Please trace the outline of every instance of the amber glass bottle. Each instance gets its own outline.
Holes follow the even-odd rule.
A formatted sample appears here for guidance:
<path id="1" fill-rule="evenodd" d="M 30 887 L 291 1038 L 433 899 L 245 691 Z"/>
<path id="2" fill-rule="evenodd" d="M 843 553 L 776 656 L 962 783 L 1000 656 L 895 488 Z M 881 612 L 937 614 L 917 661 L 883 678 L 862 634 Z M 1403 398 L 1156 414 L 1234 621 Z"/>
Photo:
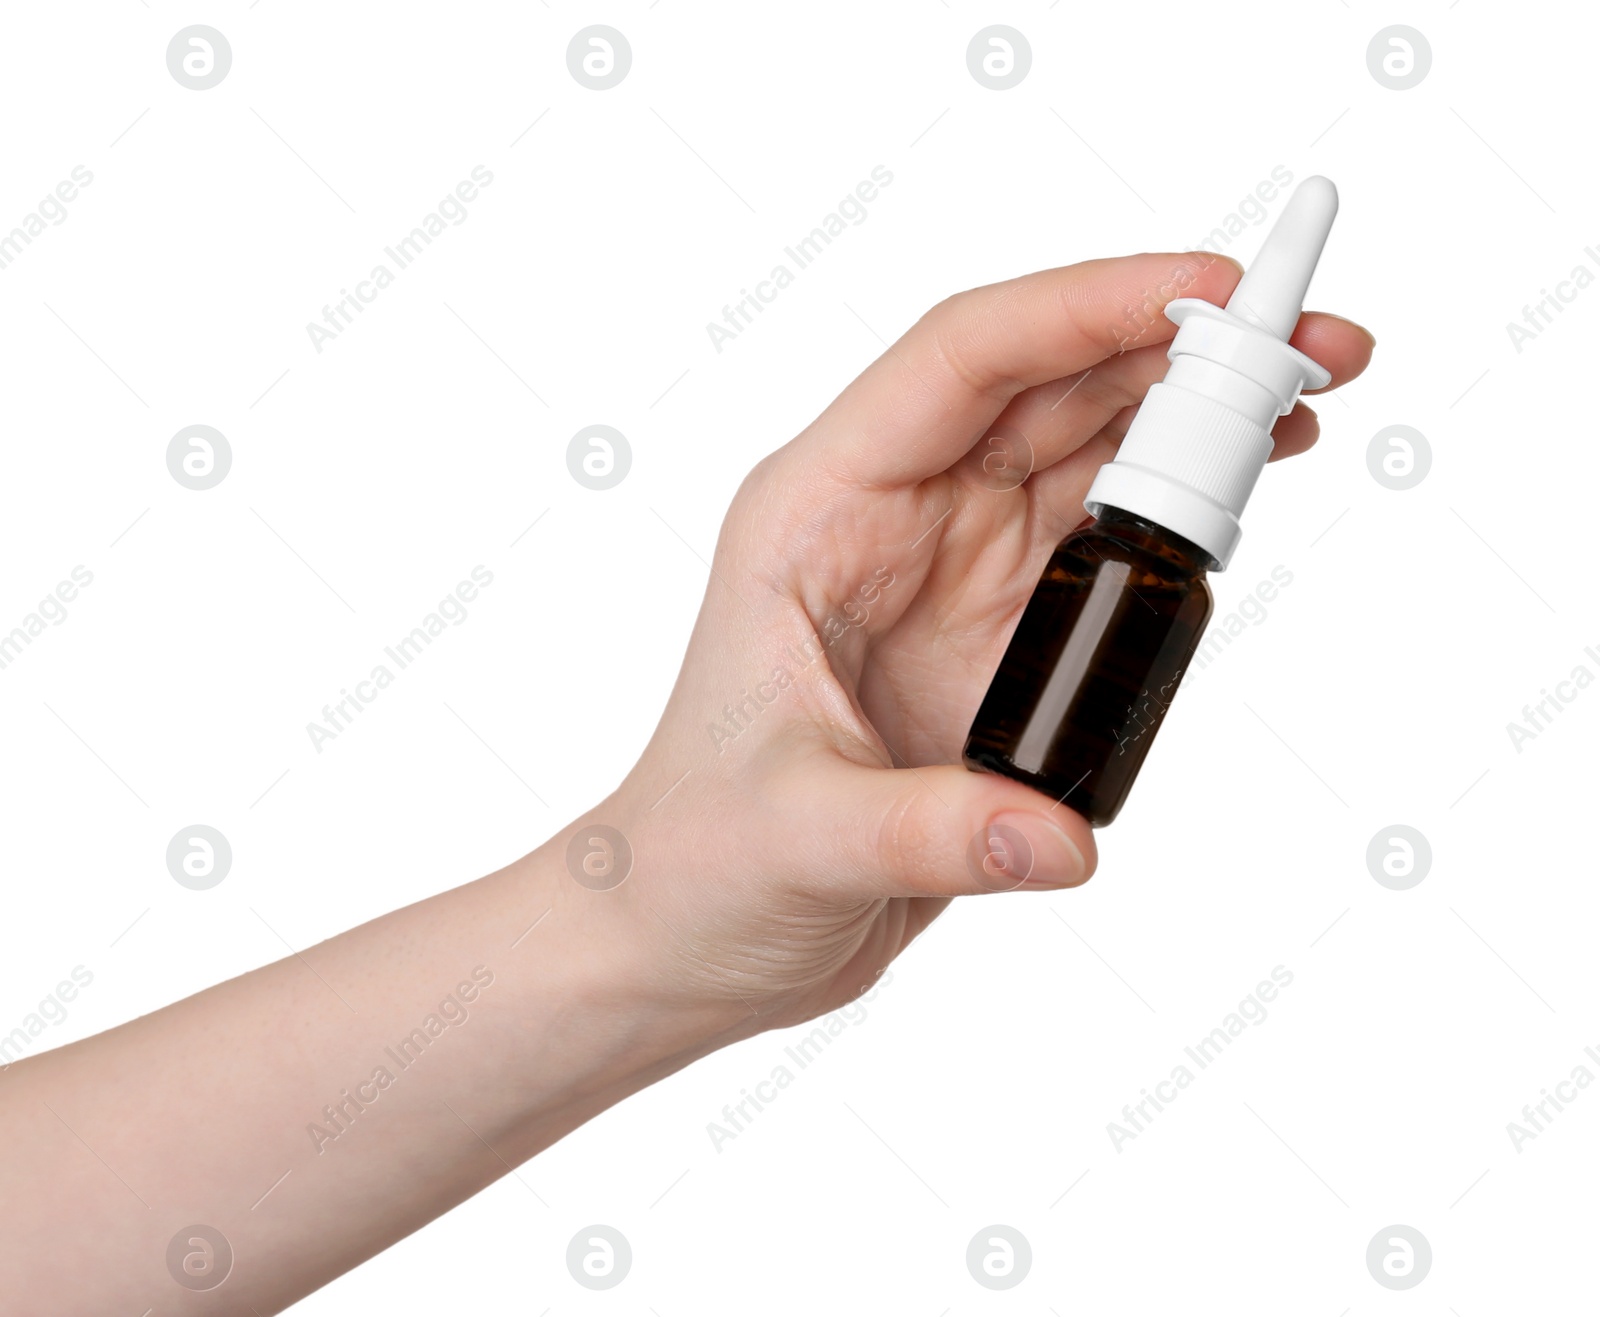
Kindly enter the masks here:
<path id="1" fill-rule="evenodd" d="M 1056 548 L 1024 613 L 968 735 L 963 755 L 968 767 L 997 772 L 1024 782 L 1076 810 L 1097 827 L 1109 823 L 1121 808 L 1212 612 L 1212 599 L 1204 573 L 1217 565 L 1207 552 L 1151 522 L 1108 505 L 1093 524 L 1067 538 Z"/>
<path id="2" fill-rule="evenodd" d="M 1274 447 L 1271 430 L 1304 390 L 1325 388 L 1333 378 L 1325 367 L 1290 345 L 1309 283 L 1338 208 L 1337 190 L 1319 175 L 1301 182 L 1224 308 L 1195 297 L 1170 301 L 1164 313 L 1178 327 L 1167 353 L 1171 363 L 1164 381 L 1150 387 L 1112 459 L 1098 469 L 1083 502 L 1097 520 L 1056 547 L 969 732 L 963 755 L 968 766 L 1017 778 L 1076 810 L 1097 827 L 1113 821 L 1124 802 L 1211 615 L 1212 599 L 1203 575 L 1226 567 L 1241 537 L 1240 515 Z"/>

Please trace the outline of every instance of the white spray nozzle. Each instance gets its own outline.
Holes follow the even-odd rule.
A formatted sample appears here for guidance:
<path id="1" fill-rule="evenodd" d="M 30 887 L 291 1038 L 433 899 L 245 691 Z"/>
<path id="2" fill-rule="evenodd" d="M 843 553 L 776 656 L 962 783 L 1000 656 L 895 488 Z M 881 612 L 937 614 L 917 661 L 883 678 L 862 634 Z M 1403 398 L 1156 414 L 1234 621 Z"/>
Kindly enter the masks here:
<path id="1" fill-rule="evenodd" d="M 1302 303 L 1338 207 L 1337 191 L 1330 180 L 1316 175 L 1299 185 L 1224 309 L 1194 297 L 1172 301 L 1165 312 L 1179 327 L 1168 353 L 1171 364 L 1163 383 L 1151 387 L 1115 458 L 1100 469 L 1084 503 L 1092 515 L 1110 506 L 1138 515 L 1185 538 L 1211 556 L 1219 569 L 1226 566 L 1240 538 L 1239 516 L 1272 449 L 1271 428 L 1277 416 L 1290 411 L 1302 389 L 1324 387 L 1331 379 L 1325 368 L 1287 344 L 1300 316 Z"/>
<path id="2" fill-rule="evenodd" d="M 1286 341 L 1296 325 L 1311 278 L 1338 209 L 1337 189 L 1327 177 L 1313 176 L 1299 185 L 1227 304 L 1227 311 Z"/>

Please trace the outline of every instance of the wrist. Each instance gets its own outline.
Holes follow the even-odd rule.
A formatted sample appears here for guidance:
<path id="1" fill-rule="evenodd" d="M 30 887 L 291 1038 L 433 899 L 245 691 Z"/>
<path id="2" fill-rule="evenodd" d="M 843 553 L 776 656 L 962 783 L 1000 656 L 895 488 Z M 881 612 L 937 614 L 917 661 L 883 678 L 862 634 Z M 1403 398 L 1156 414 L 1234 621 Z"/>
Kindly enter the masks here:
<path id="1" fill-rule="evenodd" d="M 762 1025 L 751 1007 L 737 999 L 704 992 L 692 968 L 696 952 L 681 915 L 640 882 L 638 840 L 651 860 L 646 870 L 659 872 L 658 829 L 637 823 L 615 795 L 509 868 L 482 881 L 495 885 L 505 943 L 497 978 L 508 986 L 505 1016 L 514 1035 L 491 1082 L 513 1085 L 531 1154 L 610 1105 L 721 1047 L 757 1032 Z"/>

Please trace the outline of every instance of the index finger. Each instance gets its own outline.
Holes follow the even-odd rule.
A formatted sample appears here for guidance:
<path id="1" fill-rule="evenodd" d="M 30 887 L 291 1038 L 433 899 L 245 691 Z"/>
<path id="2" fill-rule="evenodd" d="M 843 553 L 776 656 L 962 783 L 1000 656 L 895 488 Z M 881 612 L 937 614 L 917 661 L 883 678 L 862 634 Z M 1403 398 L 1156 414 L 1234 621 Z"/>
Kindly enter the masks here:
<path id="1" fill-rule="evenodd" d="M 796 441 L 795 449 L 847 483 L 872 488 L 892 488 L 916 483 L 950 467 L 975 444 L 1006 404 L 1023 390 L 1083 370 L 1122 351 L 1170 340 L 1177 329 L 1163 314 L 1168 303 L 1183 296 L 1224 303 L 1242 273 L 1235 261 L 1204 251 L 1184 253 L 1152 253 L 1082 262 L 963 292 L 935 306 L 853 382 Z"/>

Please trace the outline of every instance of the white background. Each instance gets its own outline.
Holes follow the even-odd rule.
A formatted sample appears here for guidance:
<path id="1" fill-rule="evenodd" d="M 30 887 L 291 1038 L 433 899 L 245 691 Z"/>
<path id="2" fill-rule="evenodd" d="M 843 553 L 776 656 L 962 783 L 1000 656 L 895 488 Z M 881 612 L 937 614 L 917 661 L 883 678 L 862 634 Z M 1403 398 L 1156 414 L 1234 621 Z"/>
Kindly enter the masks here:
<path id="1" fill-rule="evenodd" d="M 1519 753 L 1506 728 L 1600 643 L 1593 593 L 1591 370 L 1600 291 L 1586 290 L 1519 353 L 1506 328 L 1580 263 L 1600 274 L 1600 199 L 1588 164 L 1596 22 L 1581 8 L 1476 4 L 807 4 L 294 5 L 291 2 L 7 6 L 0 64 L 6 147 L 0 231 L 82 165 L 94 181 L 1 275 L 0 632 L 12 628 L 79 563 L 95 580 L 0 676 L 7 879 L 0 925 L 0 1033 L 20 1023 L 77 964 L 95 979 L 34 1050 L 86 1036 L 286 953 L 376 914 L 496 868 L 545 838 L 615 785 L 647 738 L 677 669 L 723 508 L 747 468 L 803 425 L 926 306 L 956 289 L 1090 256 L 1195 246 L 1277 168 L 1335 178 L 1344 204 L 1310 300 L 1370 325 L 1380 344 L 1369 376 L 1321 404 L 1321 445 L 1262 478 L 1233 567 L 1214 581 L 1220 617 L 1281 565 L 1294 580 L 1184 695 L 1084 890 L 963 902 L 912 948 L 857 1022 L 737 1139 L 715 1150 L 705 1126 L 785 1057 L 773 1034 L 718 1054 L 601 1117 L 525 1168 L 492 1189 L 301 1305 L 297 1312 L 904 1313 L 1569 1311 L 1593 1302 L 1592 1201 L 1600 1091 L 1589 1089 L 1519 1152 L 1506 1125 L 1600 1045 L 1592 758 L 1600 691 L 1591 686 Z M 495 573 L 469 615 L 318 755 L 305 727 L 478 563 Z M 1120 1152 L 1106 1128 L 1278 964 L 1295 975 L 1269 1014 Z M 894 183 L 744 334 L 718 354 L 705 328 L 880 164 Z M 305 328 L 479 164 L 494 183 L 320 355 Z M 565 1271 L 567 1240 L 598 1220 L 632 1240 L 634 1270 L 617 1290 L 590 1294 Z M 188 892 L 165 869 L 168 838 L 200 821 L 228 836 L 234 868 L 217 889 Z M 1020 1287 L 991 1294 L 966 1272 L 967 1241 L 992 1222 L 1023 1231 L 1035 1258 Z M 1422 1286 L 1394 1294 L 1367 1274 L 1367 1241 L 1392 1222 L 1423 1231 L 1435 1258 Z M 570 436 L 597 422 L 627 434 L 634 468 L 615 490 L 580 488 L 564 461 Z M 625 32 L 634 66 L 619 87 L 597 93 L 568 75 L 567 41 L 591 22 Z M 234 65 L 211 91 L 180 87 L 164 63 L 168 40 L 190 22 L 224 31 Z M 967 72 L 967 42 L 991 22 L 1026 34 L 1033 68 L 1014 90 L 986 90 Z M 185 490 L 167 473 L 167 442 L 193 423 L 227 435 L 233 467 L 213 490 Z M 1433 868 L 1412 891 L 1387 891 L 1367 870 L 1368 841 L 1397 822 L 1428 837 Z M 1392 22 L 1424 32 L 1434 64 L 1419 86 L 1396 92 L 1368 72 L 1367 43 Z M 1368 441 L 1397 423 L 1427 435 L 1432 469 L 1403 493 L 1369 474 Z M 1227 248 L 1248 260 L 1265 225 Z"/>

